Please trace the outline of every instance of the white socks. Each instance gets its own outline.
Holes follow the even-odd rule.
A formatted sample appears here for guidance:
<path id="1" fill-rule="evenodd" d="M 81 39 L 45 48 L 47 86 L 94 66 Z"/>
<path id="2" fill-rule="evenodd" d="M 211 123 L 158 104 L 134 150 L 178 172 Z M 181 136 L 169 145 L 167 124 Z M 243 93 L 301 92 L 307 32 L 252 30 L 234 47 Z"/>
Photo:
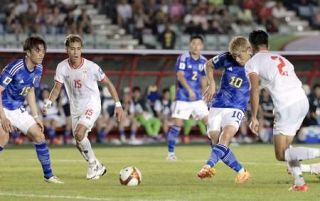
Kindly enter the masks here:
<path id="1" fill-rule="evenodd" d="M 83 140 L 78 143 L 79 147 L 80 148 L 84 158 L 90 163 L 94 163 L 96 159 L 95 155 L 92 149 L 91 144 L 88 138 L 86 136 Z"/>
<path id="2" fill-rule="evenodd" d="M 301 147 L 292 147 L 287 149 L 286 148 L 285 155 L 285 160 L 288 161 L 293 161 L 297 160 L 299 161 L 304 160 L 311 159 L 315 158 L 320 157 L 320 149 L 311 148 Z"/>

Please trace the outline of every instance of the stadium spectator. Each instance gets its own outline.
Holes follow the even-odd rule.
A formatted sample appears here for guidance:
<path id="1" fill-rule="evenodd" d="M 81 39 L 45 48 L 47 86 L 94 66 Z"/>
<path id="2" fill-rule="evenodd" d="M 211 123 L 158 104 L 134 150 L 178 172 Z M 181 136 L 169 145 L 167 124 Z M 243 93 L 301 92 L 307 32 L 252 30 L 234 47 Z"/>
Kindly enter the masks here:
<path id="1" fill-rule="evenodd" d="M 119 122 L 118 127 L 120 138 L 121 143 L 127 143 L 125 130 L 128 126 L 130 129 L 130 141 L 128 141 L 132 144 L 139 144 L 139 141 L 137 141 L 136 136 L 137 128 L 139 127 L 139 123 L 136 120 L 134 116 L 135 115 L 130 112 L 130 106 L 132 103 L 132 97 L 131 93 L 130 88 L 124 88 L 121 102 L 123 106 L 125 116 L 124 114 L 124 116 L 123 120 Z"/>
<path id="2" fill-rule="evenodd" d="M 139 122 L 144 128 L 146 132 L 150 137 L 154 137 L 156 138 L 159 134 L 161 126 L 161 123 L 159 119 L 155 118 L 151 109 L 152 108 L 148 108 L 146 101 L 142 98 L 141 94 L 141 90 L 140 87 L 135 86 L 132 90 L 132 96 L 133 96 L 129 111 L 135 118 L 135 120 Z"/>
<path id="3" fill-rule="evenodd" d="M 92 34 L 93 32 L 93 27 L 91 23 L 91 19 L 89 15 L 87 14 L 86 9 L 82 8 L 81 10 L 81 14 L 77 17 L 77 22 L 76 20 L 77 26 L 78 34 L 82 35 L 83 34 Z"/>
<path id="4" fill-rule="evenodd" d="M 260 123 L 259 134 L 260 140 L 265 143 L 270 143 L 272 140 L 272 136 L 274 117 L 274 112 L 273 114 L 274 108 L 273 102 L 270 95 L 270 94 L 266 89 L 262 89 L 260 93 L 261 93 L 260 102 L 259 113 L 260 119 L 261 125 Z"/>
<path id="5" fill-rule="evenodd" d="M 64 123 L 63 138 L 64 144 L 71 144 L 72 136 L 72 126 L 70 108 L 70 102 L 69 102 L 65 88 L 63 87 L 61 91 L 58 100 L 59 98 L 59 106 L 62 110 L 63 115 L 65 124 Z"/>
<path id="6" fill-rule="evenodd" d="M 101 113 L 96 123 L 96 128 L 97 132 L 96 137 L 97 137 L 96 142 L 100 143 L 104 143 L 106 142 L 106 138 L 110 131 L 117 125 L 116 120 L 114 116 L 115 103 L 114 102 L 111 95 L 106 87 L 104 87 L 100 90 L 101 102 L 102 106 Z"/>
<path id="7" fill-rule="evenodd" d="M 172 112 L 173 105 L 171 100 L 170 99 L 169 89 L 167 88 L 166 88 L 162 90 L 162 94 L 161 99 L 157 100 L 156 99 L 154 110 L 155 108 L 156 114 L 156 115 L 161 121 L 162 125 L 162 129 L 164 133 L 168 133 L 169 125 L 170 127 L 172 123 L 171 123 L 170 119 Z"/>
<path id="8" fill-rule="evenodd" d="M 310 112 L 311 118 L 313 118 L 317 124 L 318 125 L 320 125 L 320 84 L 315 84 L 312 89 L 312 92 L 309 96 Z"/>
<path id="9" fill-rule="evenodd" d="M 53 102 L 52 105 L 52 107 L 48 109 L 47 113 L 43 115 L 43 121 L 46 133 L 48 136 L 50 140 L 50 143 L 55 144 L 60 144 L 56 135 L 56 128 L 61 126 L 62 120 L 60 115 L 58 106 L 57 102 Z M 38 105 L 40 109 L 43 108 L 45 102 L 49 97 L 50 90 L 46 88 L 44 88 L 41 93 L 41 98 L 38 102 Z"/>
<path id="10" fill-rule="evenodd" d="M 175 49 L 176 38 L 176 34 L 171 28 L 171 26 L 168 22 L 165 26 L 165 30 L 159 35 L 159 40 L 162 46 L 162 49 Z"/>
<path id="11" fill-rule="evenodd" d="M 129 5 L 127 0 L 121 0 L 119 4 L 118 3 L 116 10 L 117 8 L 118 19 L 117 17 L 117 22 L 119 26 L 125 28 L 126 31 L 130 33 L 131 33 L 130 28 L 130 26 L 129 26 L 133 17 L 132 8 L 130 4 Z"/>

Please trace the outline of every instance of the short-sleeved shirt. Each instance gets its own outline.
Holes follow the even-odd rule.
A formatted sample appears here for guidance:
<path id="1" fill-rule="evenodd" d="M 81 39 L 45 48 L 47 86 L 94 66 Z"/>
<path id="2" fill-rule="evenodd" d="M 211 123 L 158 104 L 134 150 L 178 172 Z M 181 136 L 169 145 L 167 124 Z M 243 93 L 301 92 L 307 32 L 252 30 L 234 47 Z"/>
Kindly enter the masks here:
<path id="1" fill-rule="evenodd" d="M 213 65 L 215 69 L 225 69 L 221 78 L 220 87 L 215 96 L 212 102 L 211 107 L 220 108 L 236 108 L 242 110 L 244 113 L 247 109 L 248 103 L 250 96 L 250 84 L 245 71 L 244 66 L 242 66 L 235 61 L 232 56 L 229 52 L 225 52 L 216 56 L 212 59 Z"/>
<path id="2" fill-rule="evenodd" d="M 27 67 L 24 59 L 17 59 L 6 66 L 3 70 L 1 74 L 0 81 L 0 85 L 5 88 L 2 94 L 2 101 L 3 107 L 10 110 L 14 110 L 23 106 L 25 100 L 25 96 L 29 93 L 30 89 L 34 87 L 39 87 L 42 74 L 43 68 L 41 64 L 36 65 L 32 72 Z"/>
<path id="3" fill-rule="evenodd" d="M 101 102 L 100 95 L 97 82 L 103 80 L 106 75 L 99 66 L 95 63 L 86 59 L 81 58 L 81 63 L 79 67 L 75 68 L 70 66 L 68 59 L 66 59 L 59 63 L 56 70 L 55 81 L 59 83 L 64 84 L 70 103 L 71 111 L 71 115 L 76 116 L 82 114 L 84 109 L 90 104 L 95 106 L 101 109 Z"/>
<path id="4" fill-rule="evenodd" d="M 200 100 L 202 99 L 201 78 L 206 75 L 205 74 L 204 66 L 207 61 L 207 59 L 201 55 L 200 56 L 197 60 L 194 60 L 189 52 L 186 52 L 178 57 L 176 64 L 176 72 L 180 71 L 184 72 L 184 76 L 188 84 L 192 89 L 196 96 L 196 97 L 195 101 Z M 177 80 L 176 100 L 189 102 L 191 101 L 187 89 L 183 87 L 183 85 L 178 81 Z"/>
<path id="5" fill-rule="evenodd" d="M 278 110 L 294 103 L 306 97 L 304 90 L 302 88 L 302 84 L 296 75 L 294 70 L 294 66 L 285 58 L 278 54 L 273 53 L 265 51 L 263 52 L 259 52 L 252 57 L 245 65 L 246 74 L 255 73 L 260 76 L 261 80 L 261 85 L 269 90 L 276 110 Z"/>

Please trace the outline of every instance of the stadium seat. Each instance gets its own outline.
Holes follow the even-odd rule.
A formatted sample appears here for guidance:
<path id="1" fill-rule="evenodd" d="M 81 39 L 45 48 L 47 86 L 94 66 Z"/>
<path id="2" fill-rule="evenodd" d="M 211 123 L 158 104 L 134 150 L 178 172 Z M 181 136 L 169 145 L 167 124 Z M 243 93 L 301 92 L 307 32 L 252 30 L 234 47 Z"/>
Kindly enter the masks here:
<path id="1" fill-rule="evenodd" d="M 218 40 L 216 36 L 217 35 L 211 34 L 207 35 L 205 37 L 205 49 L 210 50 L 217 50 L 218 48 Z"/>

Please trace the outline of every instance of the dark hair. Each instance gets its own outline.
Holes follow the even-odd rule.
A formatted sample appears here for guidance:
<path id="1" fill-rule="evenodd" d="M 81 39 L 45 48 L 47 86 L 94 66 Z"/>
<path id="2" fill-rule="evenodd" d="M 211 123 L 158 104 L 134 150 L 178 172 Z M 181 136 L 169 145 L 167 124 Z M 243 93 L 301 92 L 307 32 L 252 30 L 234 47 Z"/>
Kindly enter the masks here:
<path id="1" fill-rule="evenodd" d="M 83 42 L 80 36 L 75 34 L 71 34 L 67 36 L 64 43 L 65 45 L 65 47 L 69 47 L 70 43 L 79 42 L 81 44 L 81 48 L 83 46 Z"/>
<path id="2" fill-rule="evenodd" d="M 169 89 L 170 88 L 164 88 L 162 91 L 163 94 L 169 92 L 170 92 Z"/>
<path id="3" fill-rule="evenodd" d="M 268 47 L 268 35 L 265 31 L 261 30 L 254 30 L 256 31 L 252 31 L 249 35 L 249 40 L 251 44 L 253 47 L 253 48 L 257 49 L 259 45 L 264 45 Z"/>
<path id="4" fill-rule="evenodd" d="M 141 88 L 138 86 L 134 86 L 132 90 L 132 92 L 137 92 L 135 91 L 141 92 Z"/>
<path id="5" fill-rule="evenodd" d="M 312 89 L 315 90 L 316 88 L 320 88 L 320 84 L 315 84 Z"/>
<path id="6" fill-rule="evenodd" d="M 203 44 L 204 40 L 202 36 L 200 35 L 192 35 L 190 38 L 190 42 L 195 39 L 200 39 Z"/>
<path id="7" fill-rule="evenodd" d="M 47 48 L 46 43 L 41 37 L 37 36 L 30 36 L 32 37 L 28 37 L 25 41 L 23 46 L 23 50 L 26 51 L 32 51 L 30 50 L 35 48 L 38 49 L 39 44 L 40 45 L 44 45 L 43 46 L 46 51 Z"/>

